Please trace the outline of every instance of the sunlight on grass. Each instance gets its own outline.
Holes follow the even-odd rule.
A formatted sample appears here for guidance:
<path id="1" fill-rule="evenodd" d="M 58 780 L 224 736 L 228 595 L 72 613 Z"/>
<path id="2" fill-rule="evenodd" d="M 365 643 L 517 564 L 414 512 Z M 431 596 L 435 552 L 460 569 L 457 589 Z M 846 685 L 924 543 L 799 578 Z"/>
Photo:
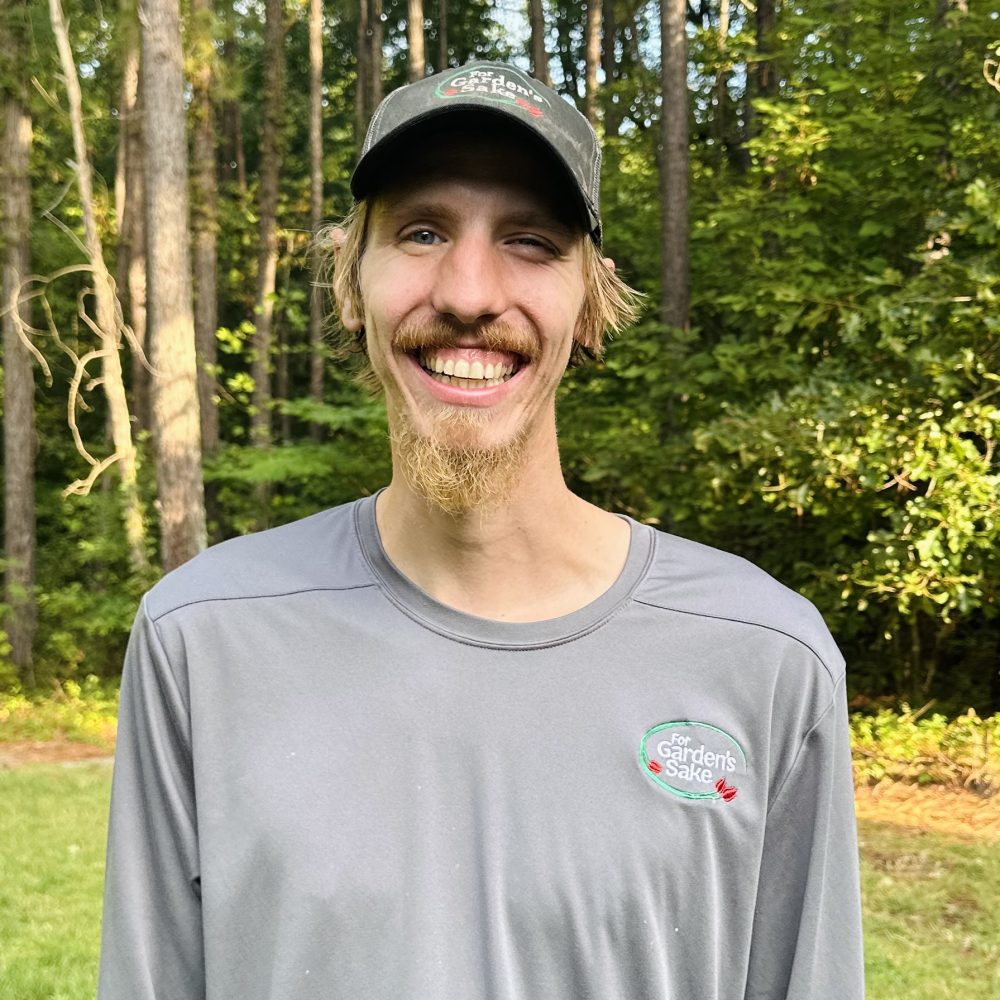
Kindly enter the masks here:
<path id="1" fill-rule="evenodd" d="M 111 771 L 105 764 L 64 767 L 34 765 L 0 772 L 0 933 L 0 1000 L 92 1000 L 95 991 L 106 820 Z M 885 824 L 867 821 L 860 824 L 869 1000 L 939 1000 L 955 996 L 967 1000 L 991 1000 L 1000 995 L 1000 912 L 994 903 L 1000 892 L 1000 853 L 995 842 L 958 842 L 936 834 L 903 831 Z"/>
<path id="2" fill-rule="evenodd" d="M 0 870 L 5 874 L 0 883 L 0 999 L 5 1000 L 92 1000 L 95 992 L 107 813 L 111 770 L 108 765 L 91 765 L 68 767 L 34 766 L 0 772 Z"/>

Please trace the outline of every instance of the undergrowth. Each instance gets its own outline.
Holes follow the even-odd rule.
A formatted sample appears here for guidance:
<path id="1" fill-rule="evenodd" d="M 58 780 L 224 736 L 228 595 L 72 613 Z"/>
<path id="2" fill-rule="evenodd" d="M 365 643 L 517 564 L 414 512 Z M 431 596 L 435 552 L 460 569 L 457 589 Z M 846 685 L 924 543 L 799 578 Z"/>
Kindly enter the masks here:
<path id="1" fill-rule="evenodd" d="M 113 747 L 116 737 L 118 692 L 117 685 L 103 681 L 90 674 L 80 683 L 68 680 L 53 684 L 53 694 L 42 696 L 29 696 L 20 691 L 0 692 L 0 741 L 72 740 L 109 748 Z"/>

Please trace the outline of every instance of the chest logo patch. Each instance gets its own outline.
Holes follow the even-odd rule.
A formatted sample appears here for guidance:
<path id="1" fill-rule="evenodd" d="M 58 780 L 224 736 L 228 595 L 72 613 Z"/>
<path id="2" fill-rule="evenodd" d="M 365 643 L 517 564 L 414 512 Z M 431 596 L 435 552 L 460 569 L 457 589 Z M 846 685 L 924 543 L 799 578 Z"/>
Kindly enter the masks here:
<path id="1" fill-rule="evenodd" d="M 740 778 L 747 773 L 747 760 L 744 750 L 732 736 L 718 727 L 702 722 L 684 720 L 667 722 L 654 726 L 643 735 L 639 750 L 639 759 L 643 771 L 656 785 L 683 799 L 732 801 L 739 792 Z"/>

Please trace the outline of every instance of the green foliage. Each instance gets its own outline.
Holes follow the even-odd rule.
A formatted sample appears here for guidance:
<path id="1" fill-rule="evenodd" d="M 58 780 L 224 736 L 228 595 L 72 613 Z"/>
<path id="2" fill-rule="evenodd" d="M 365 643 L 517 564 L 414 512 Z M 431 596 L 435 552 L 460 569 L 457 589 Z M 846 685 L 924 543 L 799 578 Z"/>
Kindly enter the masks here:
<path id="1" fill-rule="evenodd" d="M 983 719 L 972 710 L 952 720 L 938 713 L 922 717 L 904 705 L 902 713 L 883 709 L 874 714 L 855 713 L 851 719 L 852 745 L 855 778 L 861 785 L 892 781 L 917 784 L 940 784 L 967 788 L 987 795 L 1000 790 L 1000 715 Z"/>
<path id="2" fill-rule="evenodd" d="M 81 683 L 71 680 L 53 683 L 54 693 L 44 696 L 26 694 L 16 689 L 7 693 L 0 693 L 0 741 L 70 740 L 113 749 L 117 727 L 118 684 L 110 684 L 93 675 L 87 675 Z"/>

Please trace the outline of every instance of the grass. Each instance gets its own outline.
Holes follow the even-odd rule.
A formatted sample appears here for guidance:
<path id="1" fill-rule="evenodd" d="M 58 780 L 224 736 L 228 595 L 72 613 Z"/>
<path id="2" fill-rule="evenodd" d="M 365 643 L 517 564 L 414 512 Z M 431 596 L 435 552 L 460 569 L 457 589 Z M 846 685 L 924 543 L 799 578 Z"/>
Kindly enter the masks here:
<path id="1" fill-rule="evenodd" d="M 92 765 L 68 767 L 36 766 L 0 771 L 0 897 L 0 999 L 5 1000 L 92 1000 L 95 992 L 107 812 L 110 787 L 110 766 Z"/>
<path id="2" fill-rule="evenodd" d="M 110 779 L 109 766 L 95 764 L 67 767 L 36 765 L 0 772 L 0 894 L 0 1000 L 92 1000 L 96 980 L 105 825 Z M 864 821 L 861 830 L 869 1000 L 992 1000 L 1000 995 L 1000 909 L 994 904 L 1000 893 L 1000 852 L 995 842 L 961 842 L 935 834 L 906 832 L 885 824 Z"/>

